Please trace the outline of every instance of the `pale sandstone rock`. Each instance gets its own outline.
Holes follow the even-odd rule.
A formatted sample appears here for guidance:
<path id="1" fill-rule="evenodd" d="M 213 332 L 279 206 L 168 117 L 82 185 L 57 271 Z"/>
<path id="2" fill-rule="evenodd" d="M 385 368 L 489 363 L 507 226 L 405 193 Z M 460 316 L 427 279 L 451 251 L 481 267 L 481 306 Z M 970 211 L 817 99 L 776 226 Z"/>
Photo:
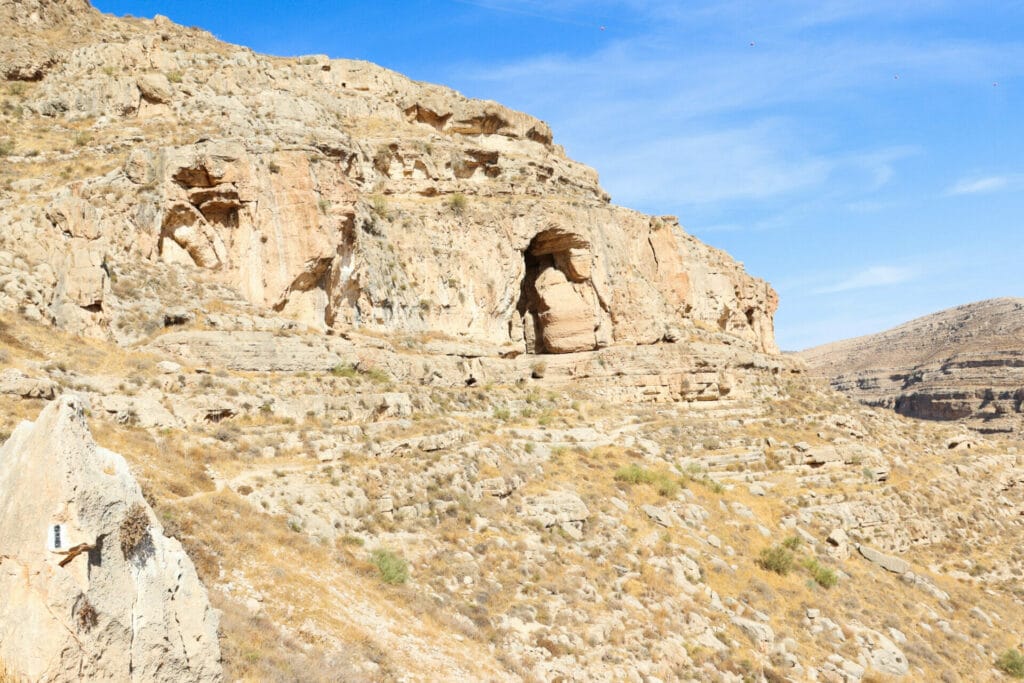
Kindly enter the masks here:
<path id="1" fill-rule="evenodd" d="M 890 408 L 903 415 L 933 420 L 957 420 L 982 433 L 1016 433 L 1024 429 L 1024 391 L 1024 355 L 1020 341 L 1024 336 L 1024 299 L 1003 298 L 978 302 L 950 309 L 917 319 L 882 333 L 833 343 L 799 353 L 815 374 L 828 378 L 834 387 L 868 404 Z"/>
<path id="2" fill-rule="evenodd" d="M 172 99 L 174 92 L 172 87 L 168 79 L 164 74 L 156 73 L 140 75 L 136 82 L 142 96 L 148 100 L 155 103 L 167 103 Z"/>
<path id="3" fill-rule="evenodd" d="M 910 564 L 903 559 L 886 554 L 865 545 L 857 544 L 857 551 L 866 559 L 884 569 L 891 572 L 899 574 L 903 574 L 910 570 Z"/>
<path id="4" fill-rule="evenodd" d="M 13 367 L 0 371 L 0 394 L 9 394 L 27 398 L 54 399 L 59 385 L 47 378 L 36 378 L 28 376 Z"/>
<path id="5" fill-rule="evenodd" d="M 33 680 L 105 679 L 143 681 L 218 680 L 222 679 L 217 631 L 218 620 L 192 564 L 177 541 L 163 536 L 162 529 L 121 456 L 96 446 L 86 426 L 81 403 L 66 396 L 46 407 L 35 423 L 23 422 L 0 451 L 0 593 L 0 659 L 12 670 Z M 132 505 L 142 506 L 149 527 L 140 545 L 125 558 L 119 541 L 121 522 Z M 48 551 L 47 540 L 54 524 L 62 525 L 61 552 Z M 81 544 L 91 548 L 77 555 L 65 553 Z M 95 625 L 84 615 L 88 604 L 95 612 Z"/>
<path id="6" fill-rule="evenodd" d="M 555 491 L 537 496 L 527 496 L 523 502 L 522 516 L 527 520 L 531 520 L 546 528 L 558 525 L 573 537 L 578 537 L 584 524 L 589 517 L 589 510 L 577 494 L 567 491 Z"/>
<path id="7" fill-rule="evenodd" d="M 184 129 L 201 123 L 207 131 L 211 111 L 221 112 L 214 131 L 193 144 L 135 144 L 122 170 L 77 184 L 72 204 L 53 203 L 50 222 L 40 222 L 32 207 L 0 219 L 0 244 L 51 264 L 65 285 L 41 293 L 50 321 L 74 331 L 104 337 L 113 322 L 103 272 L 133 268 L 136 261 L 184 267 L 194 279 L 213 279 L 236 289 L 252 304 L 302 321 L 314 329 L 366 327 L 379 332 L 407 334 L 437 333 L 507 351 L 559 353 L 682 339 L 694 324 L 761 353 L 777 353 L 771 326 L 777 298 L 769 286 L 744 274 L 742 266 L 686 234 L 673 217 L 651 217 L 610 205 L 594 170 L 568 159 L 544 122 L 492 102 L 470 100 L 442 86 L 419 83 L 366 62 L 314 58 L 295 65 L 239 50 L 228 59 L 209 34 L 183 32 L 165 22 L 135 25 L 130 39 L 116 25 L 83 7 L 55 9 L 43 2 L 36 27 L 77 14 L 69 41 L 45 66 L 46 76 L 25 104 L 33 114 L 57 118 L 95 117 L 101 126 L 158 112 Z M 35 38 L 24 30 L 10 34 L 11 49 L 33 52 Z M 63 234 L 99 243 L 87 249 L 55 238 Z M 718 376 L 714 393 L 729 393 L 730 377 Z M 172 297 L 178 292 L 131 292 L 131 297 Z M 167 82 L 171 71 L 186 75 L 181 85 Z M 457 211 L 448 200 L 461 194 Z"/>

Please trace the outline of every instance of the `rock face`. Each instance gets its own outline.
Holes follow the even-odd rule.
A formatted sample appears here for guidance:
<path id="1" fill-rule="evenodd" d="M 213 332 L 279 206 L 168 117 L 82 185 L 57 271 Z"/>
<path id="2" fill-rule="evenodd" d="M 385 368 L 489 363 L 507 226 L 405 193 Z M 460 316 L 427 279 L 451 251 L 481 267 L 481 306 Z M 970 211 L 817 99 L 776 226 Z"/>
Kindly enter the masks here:
<path id="1" fill-rule="evenodd" d="M 984 301 L 958 307 L 920 318 L 883 333 L 838 342 L 803 351 L 800 355 L 816 373 L 827 378 L 834 387 L 868 404 L 891 408 L 904 415 L 933 420 L 961 420 L 977 431 L 1024 434 L 1024 299 L 1003 298 Z"/>
<path id="2" fill-rule="evenodd" d="M 315 56 L 291 61 L 265 57 L 164 20 L 114 19 L 72 2 L 34 0 L 39 20 L 0 25 L 0 43 L 18 57 L 7 78 L 32 70 L 34 85 L 21 90 L 21 119 L 55 126 L 95 119 L 74 157 L 94 154 L 117 166 L 105 174 L 68 185 L 19 182 L 28 198 L 0 192 L 0 263 L 27 264 L 0 303 L 74 332 L 122 339 L 137 324 L 138 310 L 180 306 L 188 288 L 128 289 L 123 280 L 144 265 L 226 285 L 259 309 L 272 309 L 315 328 L 364 328 L 385 333 L 440 334 L 524 353 L 563 353 L 659 342 L 695 325 L 731 336 L 759 352 L 777 353 L 772 327 L 777 296 L 765 282 L 752 278 L 733 259 L 686 234 L 674 217 L 651 217 L 610 204 L 594 170 L 568 159 L 544 122 L 492 102 L 472 100 L 444 87 L 420 83 L 368 63 Z M 56 22 L 68 37 L 59 49 L 36 33 Z M 58 162 L 60 154 L 21 156 L 15 151 L 12 163 Z M 22 3 L 2 0 L 3 11 L 21 15 Z M 164 130 L 199 132 L 165 136 Z"/>
<path id="3" fill-rule="evenodd" d="M 122 457 L 97 446 L 91 439 L 78 398 L 64 397 L 46 407 L 35 423 L 22 422 L 0 451 L 0 631 L 0 659 L 11 670 L 32 680 L 220 681 L 220 653 L 217 635 L 218 619 L 188 557 L 176 540 L 166 538 Z"/>

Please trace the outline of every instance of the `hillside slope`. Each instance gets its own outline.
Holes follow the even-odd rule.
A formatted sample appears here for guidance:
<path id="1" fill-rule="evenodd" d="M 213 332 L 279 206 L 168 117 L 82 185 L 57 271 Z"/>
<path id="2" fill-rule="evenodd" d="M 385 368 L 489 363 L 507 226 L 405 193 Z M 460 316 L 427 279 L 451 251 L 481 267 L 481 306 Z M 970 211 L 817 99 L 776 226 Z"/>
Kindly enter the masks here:
<path id="1" fill-rule="evenodd" d="M 71 394 L 99 447 L 124 456 L 164 534 L 181 542 L 220 616 L 224 677 L 248 681 L 817 681 L 999 679 L 1008 655 L 1023 647 L 1024 457 L 997 436 L 964 442 L 957 429 L 859 405 L 809 378 L 774 347 L 775 293 L 726 255 L 687 235 L 673 218 L 647 216 L 609 204 L 594 171 L 567 158 L 543 121 L 353 60 L 267 57 L 167 21 L 104 17 L 81 0 L 0 0 L 0 151 L 0 435 L 12 444 L 60 394 Z M 18 625 L 6 617 L 0 632 L 0 677 L 42 670 L 15 638 Z M 15 587 L 20 576 L 0 535 L 0 574 Z M 24 538 L 44 538 L 48 519 L 24 519 Z M 77 637 L 75 613 L 59 609 L 49 616 Z M 93 639 L 79 638 L 75 659 L 90 655 Z M 112 610 L 97 598 L 96 611 L 110 623 Z"/>
<path id="2" fill-rule="evenodd" d="M 1024 435 L 1024 299 L 1003 298 L 978 302 L 946 310 L 914 320 L 882 333 L 828 344 L 799 353 L 815 373 L 828 379 L 832 386 L 867 404 L 887 407 L 907 416 L 936 420 L 958 420 L 983 433 L 1003 432 Z"/>

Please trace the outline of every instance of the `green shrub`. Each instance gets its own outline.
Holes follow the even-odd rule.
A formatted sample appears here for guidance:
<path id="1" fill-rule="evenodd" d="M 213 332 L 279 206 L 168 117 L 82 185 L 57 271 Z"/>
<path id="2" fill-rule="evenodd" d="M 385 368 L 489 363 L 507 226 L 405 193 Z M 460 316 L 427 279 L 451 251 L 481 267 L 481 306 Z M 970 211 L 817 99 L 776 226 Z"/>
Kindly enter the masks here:
<path id="1" fill-rule="evenodd" d="M 166 74 L 168 81 L 172 83 L 181 83 L 183 79 L 183 73 L 180 71 L 173 71 Z"/>
<path id="2" fill-rule="evenodd" d="M 408 565 L 406 561 L 398 555 L 389 550 L 383 549 L 376 549 L 371 554 L 371 563 L 376 566 L 380 574 L 381 579 L 386 583 L 391 584 L 400 584 L 405 583 L 408 579 Z"/>
<path id="3" fill-rule="evenodd" d="M 359 374 L 355 366 L 350 364 L 338 364 L 331 369 L 331 374 L 338 377 L 356 378 Z"/>
<path id="4" fill-rule="evenodd" d="M 460 216 L 464 212 L 467 204 L 467 198 L 461 193 L 454 193 L 449 200 L 449 206 L 452 211 Z"/>
<path id="5" fill-rule="evenodd" d="M 802 539 L 798 536 L 794 535 L 788 537 L 782 541 L 782 545 L 786 548 L 794 551 L 801 546 Z"/>
<path id="6" fill-rule="evenodd" d="M 804 567 L 810 572 L 816 583 L 825 588 L 831 588 L 838 584 L 838 576 L 834 570 L 818 562 L 816 559 L 811 558 L 804 562 Z"/>
<path id="7" fill-rule="evenodd" d="M 632 484 L 651 483 L 654 481 L 654 474 L 636 464 L 632 464 L 621 468 L 615 473 L 614 478 L 616 481 L 620 481 Z"/>
<path id="8" fill-rule="evenodd" d="M 678 480 L 665 472 L 656 472 L 643 468 L 636 464 L 632 464 L 615 471 L 614 480 L 631 484 L 653 484 L 661 497 L 675 497 L 681 488 Z"/>
<path id="9" fill-rule="evenodd" d="M 0 157 L 8 156 L 13 153 L 14 149 L 14 141 L 8 138 L 0 140 Z"/>
<path id="10" fill-rule="evenodd" d="M 659 494 L 664 497 L 673 498 L 679 493 L 680 487 L 678 481 L 666 475 L 658 475 L 656 483 L 656 488 Z"/>
<path id="11" fill-rule="evenodd" d="M 368 368 L 370 369 L 361 370 L 362 374 L 372 381 L 378 383 L 382 384 L 390 382 L 390 376 L 383 370 L 376 368 Z"/>
<path id="12" fill-rule="evenodd" d="M 996 662 L 996 666 L 1002 671 L 1013 678 L 1024 679 L 1024 654 L 1017 650 L 1013 649 L 1008 649 L 1000 655 Z"/>
<path id="13" fill-rule="evenodd" d="M 781 545 L 774 545 L 762 550 L 756 562 L 761 568 L 784 576 L 792 569 L 795 558 L 793 553 L 787 548 Z"/>

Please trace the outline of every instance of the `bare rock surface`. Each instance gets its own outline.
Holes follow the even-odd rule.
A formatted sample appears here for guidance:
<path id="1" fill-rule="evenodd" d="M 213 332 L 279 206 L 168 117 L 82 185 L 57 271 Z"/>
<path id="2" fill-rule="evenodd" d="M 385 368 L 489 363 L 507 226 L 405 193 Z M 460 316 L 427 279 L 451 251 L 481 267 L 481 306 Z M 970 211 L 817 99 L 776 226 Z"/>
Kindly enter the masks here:
<path id="1" fill-rule="evenodd" d="M 22 422 L 0 452 L 0 660 L 32 680 L 220 681 L 220 652 L 217 636 L 217 616 L 191 562 L 177 541 L 166 537 L 122 457 L 95 445 L 86 426 L 80 401 L 69 396 L 48 405 L 35 423 Z"/>
<path id="2" fill-rule="evenodd" d="M 903 415 L 931 420 L 960 421 L 980 432 L 1024 434 L 1024 299 L 1003 298 L 988 300 L 957 307 L 917 319 L 883 333 L 832 343 L 799 353 L 815 373 L 827 378 L 834 387 L 868 404 L 890 408 Z"/>
<path id="3" fill-rule="evenodd" d="M 674 216 L 649 216 L 610 204 L 594 170 L 568 158 L 544 122 L 493 102 L 473 100 L 442 86 L 420 83 L 366 62 L 318 57 L 284 61 L 218 42 L 208 34 L 160 20 L 116 19 L 91 10 L 85 3 L 3 0 L 3 12 L 18 18 L 0 25 L 1 62 L 11 78 L 28 78 L 32 86 L 19 85 L 18 120 L 62 127 L 92 122 L 76 135 L 76 150 L 8 155 L 16 167 L 89 159 L 108 170 L 66 184 L 50 180 L 0 187 L 0 247 L 41 273 L 0 296 L 0 305 L 12 310 L 32 308 L 36 316 L 68 331 L 125 342 L 141 317 L 179 305 L 202 280 L 220 283 L 259 310 L 279 313 L 316 329 L 355 327 L 388 334 L 431 334 L 529 353 L 563 353 L 679 339 L 679 329 L 696 323 L 760 352 L 777 353 L 772 329 L 777 296 L 765 282 L 749 276 L 735 260 L 688 235 Z M 161 287 L 139 272 L 142 263 L 163 277 L 180 274 L 178 287 Z M 47 29 L 64 36 L 56 46 Z"/>
<path id="4" fill-rule="evenodd" d="M 697 241 L 672 216 L 649 216 L 612 205 L 594 170 L 567 158 L 544 121 L 352 59 L 263 56 L 167 20 L 103 16 L 82 0 L 0 0 L 0 427 L 0 545 L 0 671 L 35 680 L 210 680 L 273 680 L 418 682 L 456 680 L 721 681 L 987 680 L 1023 630 L 1024 457 L 1012 440 L 858 404 L 806 376 L 804 364 L 776 353 L 772 331 L 775 293 L 727 255 Z M 868 361 L 929 363 L 936 359 L 898 339 Z M 1015 339 L 1009 309 L 984 330 Z M 994 392 L 986 405 L 1005 417 L 1015 405 Z M 952 325 L 967 349 L 983 337 Z M 61 530 L 61 548 L 46 548 L 54 524 Z"/>

